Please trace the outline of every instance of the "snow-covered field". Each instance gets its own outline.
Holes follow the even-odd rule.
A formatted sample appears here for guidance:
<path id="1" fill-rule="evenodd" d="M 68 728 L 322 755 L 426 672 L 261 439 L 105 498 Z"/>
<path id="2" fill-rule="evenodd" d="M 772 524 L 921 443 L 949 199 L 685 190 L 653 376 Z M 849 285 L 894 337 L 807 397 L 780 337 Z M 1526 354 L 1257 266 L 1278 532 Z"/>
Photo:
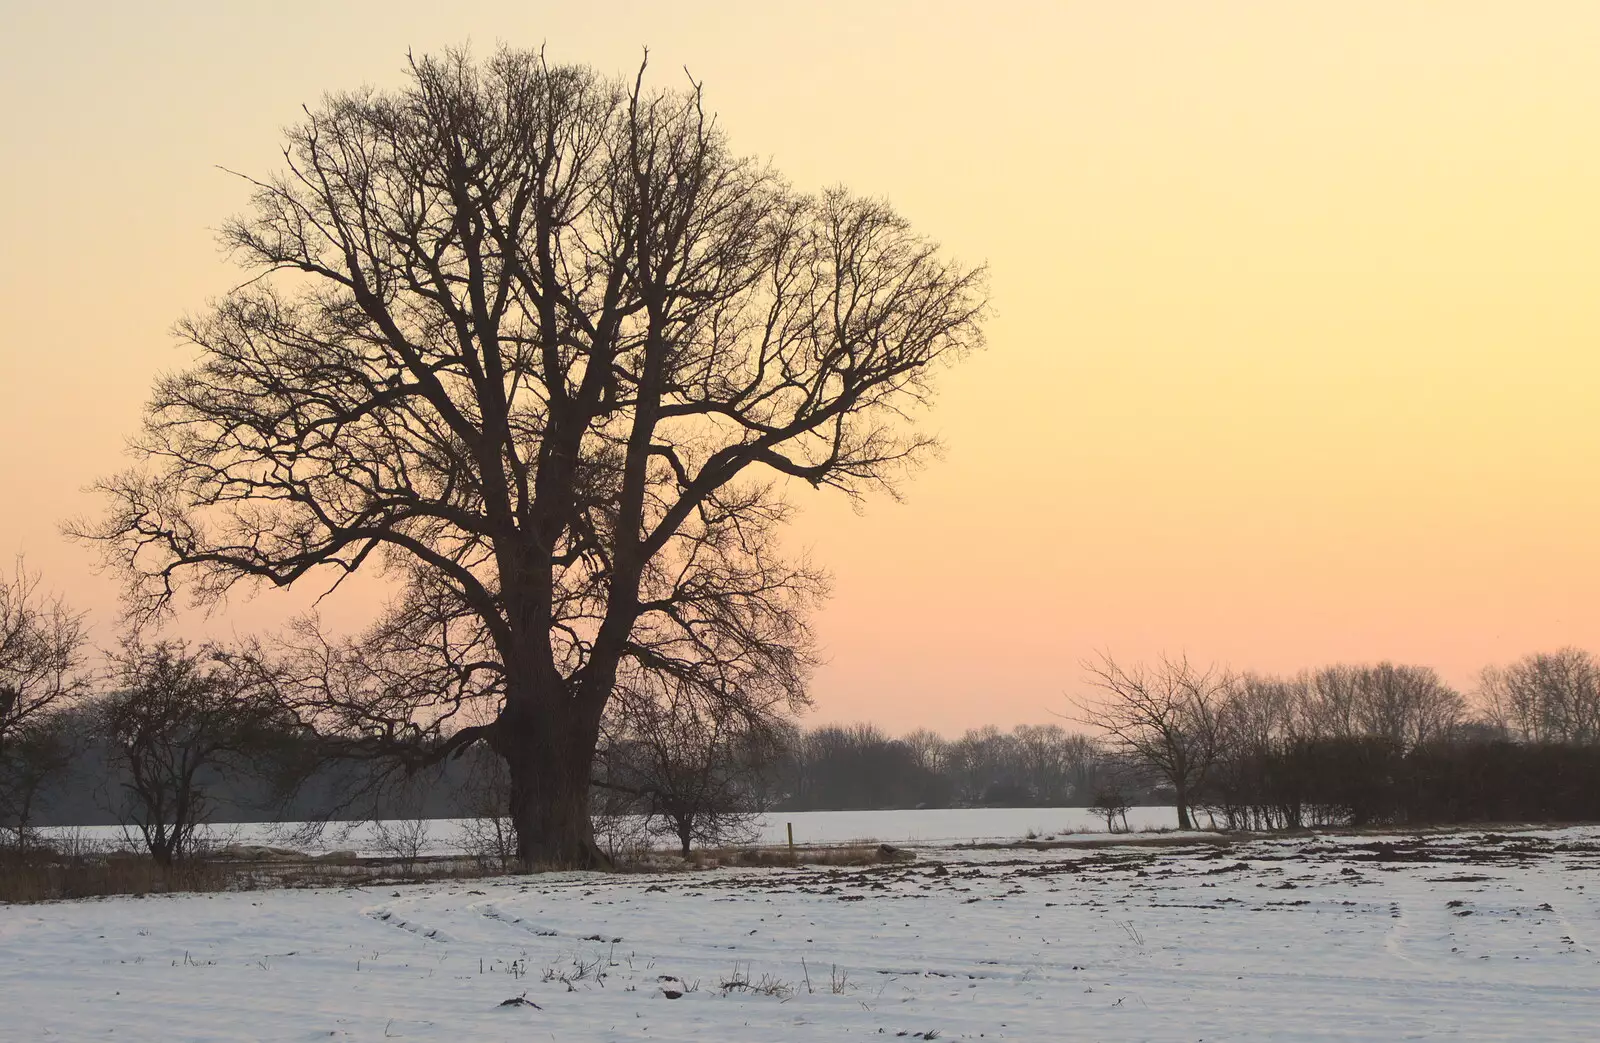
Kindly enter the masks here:
<path id="1" fill-rule="evenodd" d="M 832 1040 L 846 1037 L 1065 1040 L 1593 1040 L 1600 1022 L 1600 893 L 1600 827 L 1526 832 L 1263 839 L 1232 846 L 918 850 L 918 861 L 859 870 L 730 871 L 654 876 L 567 875 L 348 890 L 272 891 L 0 907 L 0 1038 L 7 1040 Z"/>
<path id="2" fill-rule="evenodd" d="M 797 845 L 839 845 L 865 840 L 898 844 L 931 844 L 1020 838 L 1032 833 L 1040 836 L 1103 831 L 1105 819 L 1084 808 L 973 808 L 967 809 L 802 812 L 776 813 L 756 820 L 756 843 L 771 845 L 786 842 L 788 826 L 792 824 Z M 214 843 L 287 844 L 313 855 L 344 849 L 364 855 L 381 855 L 385 852 L 373 822 L 332 823 L 308 837 L 305 823 L 220 824 L 207 829 L 207 838 Z M 466 820 L 444 819 L 427 821 L 422 853 L 429 855 L 460 854 L 468 845 Z M 1136 807 L 1128 811 L 1128 826 L 1134 830 L 1174 829 L 1177 820 L 1174 807 Z M 97 843 L 118 844 L 125 841 L 124 831 L 116 825 L 45 830 L 46 835 L 72 833 Z"/>

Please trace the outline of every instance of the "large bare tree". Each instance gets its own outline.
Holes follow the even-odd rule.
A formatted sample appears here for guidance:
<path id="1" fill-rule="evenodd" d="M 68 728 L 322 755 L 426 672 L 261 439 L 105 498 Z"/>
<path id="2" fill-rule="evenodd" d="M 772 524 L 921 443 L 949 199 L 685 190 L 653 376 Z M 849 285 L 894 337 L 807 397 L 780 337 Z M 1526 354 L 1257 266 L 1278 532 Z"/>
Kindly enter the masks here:
<path id="1" fill-rule="evenodd" d="M 137 580 L 129 592 L 142 611 L 161 612 L 183 585 L 205 603 L 245 580 L 284 586 L 377 563 L 404 577 L 405 590 L 375 634 L 419 640 L 443 686 L 365 680 L 341 691 L 377 693 L 382 712 L 341 704 L 334 715 L 358 732 L 451 736 L 443 746 L 485 741 L 507 761 L 521 858 L 561 866 L 602 864 L 587 813 L 591 758 L 617 679 L 635 668 L 707 680 L 727 661 L 779 663 L 804 655 L 804 609 L 821 590 L 817 571 L 776 551 L 789 481 L 861 494 L 888 485 L 932 444 L 907 424 L 937 368 L 980 343 L 982 273 L 948 261 L 885 203 L 835 190 L 806 195 L 758 162 L 736 156 L 703 106 L 699 86 L 665 92 L 546 62 L 541 54 L 506 50 L 479 64 L 459 53 L 413 61 L 403 89 L 332 95 L 289 132 L 280 174 L 256 181 L 253 209 L 224 227 L 225 245 L 259 275 L 180 327 L 201 353 L 196 367 L 158 381 L 139 445 L 145 464 L 104 483 L 115 507 L 82 534 L 106 540 Z"/>

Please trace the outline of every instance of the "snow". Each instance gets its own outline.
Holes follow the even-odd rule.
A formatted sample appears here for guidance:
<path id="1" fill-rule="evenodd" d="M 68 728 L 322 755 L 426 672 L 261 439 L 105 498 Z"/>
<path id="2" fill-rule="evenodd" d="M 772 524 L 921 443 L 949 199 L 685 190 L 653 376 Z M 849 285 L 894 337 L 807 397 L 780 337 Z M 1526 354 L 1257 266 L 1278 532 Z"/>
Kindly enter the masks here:
<path id="1" fill-rule="evenodd" d="M 1600 1021 L 1600 894 L 1600 827 L 1557 830 L 1267 838 L 1224 847 L 1200 837 L 1168 847 L 919 849 L 917 862 L 864 869 L 718 870 L 659 876 L 561 875 L 376 888 L 166 896 L 0 907 L 0 1039 L 227 1040 L 831 1040 L 852 1037 L 1057 1040 L 1388 1040 L 1408 1038 L 1591 1040 Z"/>
<path id="2" fill-rule="evenodd" d="M 1031 832 L 1040 836 L 1103 831 L 1104 818 L 1084 808 L 971 808 L 782 813 L 766 816 L 760 822 L 761 843 L 774 844 L 786 842 L 785 824 L 793 823 L 796 844 L 841 844 L 863 839 L 902 844 L 919 844 L 1019 838 Z M 1175 828 L 1177 819 L 1174 807 L 1136 807 L 1128 811 L 1128 824 L 1132 830 Z"/>
<path id="3" fill-rule="evenodd" d="M 1031 833 L 1041 836 L 1091 833 L 1104 830 L 1104 818 L 1084 808 L 971 808 L 773 813 L 756 819 L 756 843 L 773 845 L 787 842 L 787 826 L 793 824 L 795 842 L 800 845 L 837 845 L 863 841 L 918 845 L 1021 838 Z M 304 835 L 306 823 L 266 823 L 220 824 L 208 828 L 204 835 L 214 843 L 265 844 L 285 843 L 313 855 L 341 849 L 372 856 L 384 854 L 371 822 L 330 823 L 308 844 Z M 429 820 L 422 855 L 461 854 L 465 843 L 466 819 Z M 1174 807 L 1135 807 L 1128 811 L 1128 826 L 1135 831 L 1174 828 L 1177 820 Z M 117 825 L 45 830 L 46 835 L 72 833 L 98 843 L 122 844 L 126 837 Z"/>

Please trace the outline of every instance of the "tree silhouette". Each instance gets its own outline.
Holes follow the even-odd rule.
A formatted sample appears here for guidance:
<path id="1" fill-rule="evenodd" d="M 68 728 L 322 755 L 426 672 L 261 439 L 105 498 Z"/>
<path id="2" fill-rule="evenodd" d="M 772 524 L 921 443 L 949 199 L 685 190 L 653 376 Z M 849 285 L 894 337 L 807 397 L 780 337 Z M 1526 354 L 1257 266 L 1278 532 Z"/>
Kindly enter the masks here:
<path id="1" fill-rule="evenodd" d="M 350 647 L 314 641 L 307 712 L 359 739 L 433 744 L 436 752 L 484 740 L 508 763 L 520 858 L 551 865 L 603 865 L 588 816 L 589 768 L 617 680 L 635 670 L 665 674 L 712 697 L 735 701 L 751 671 L 778 675 L 800 699 L 806 663 L 805 609 L 823 590 L 818 570 L 776 552 L 774 532 L 790 513 L 783 492 L 792 479 L 858 496 L 891 483 L 932 444 L 906 423 L 938 367 L 980 343 L 982 274 L 947 261 L 886 204 L 835 190 L 805 195 L 762 164 L 733 155 L 699 91 L 651 91 L 577 67 L 548 65 L 539 53 L 502 50 L 481 65 L 458 53 L 414 61 L 403 89 L 332 95 L 288 133 L 283 173 L 257 182 L 252 210 L 224 228 L 226 246 L 259 275 L 180 327 L 201 353 L 196 367 L 158 381 L 139 445 L 145 465 L 102 483 L 114 506 L 105 521 L 75 530 L 106 542 L 131 575 L 135 610 L 160 613 L 183 585 L 203 603 L 248 580 L 284 586 L 377 564 L 405 583 L 390 614 Z M 361 648 L 387 649 L 399 658 L 361 667 Z"/>
<path id="2" fill-rule="evenodd" d="M 294 725 L 252 663 L 208 646 L 194 651 L 180 641 L 145 645 L 131 638 L 114 657 L 113 687 L 92 704 L 92 715 L 120 775 L 109 805 L 125 828 L 136 830 L 153 859 L 167 867 L 190 853 L 198 831 L 213 810 L 212 790 L 221 779 L 259 773 L 270 777 L 276 757 L 285 750 Z"/>
<path id="3" fill-rule="evenodd" d="M 73 611 L 59 598 L 41 592 L 39 576 L 28 572 L 20 558 L 11 577 L 0 576 L 0 758 L 5 756 L 12 742 L 33 726 L 83 695 L 89 690 L 82 652 L 85 639 L 83 615 Z"/>
<path id="4" fill-rule="evenodd" d="M 1106 654 L 1098 662 L 1084 664 L 1091 684 L 1100 691 L 1098 703 L 1076 703 L 1080 721 L 1104 732 L 1108 747 L 1157 774 L 1173 787 L 1179 829 L 1192 828 L 1191 807 L 1201 793 L 1221 751 L 1220 713 L 1238 681 L 1225 670 L 1193 667 L 1186 658 L 1163 659 L 1151 668 L 1139 663 L 1125 669 Z"/>

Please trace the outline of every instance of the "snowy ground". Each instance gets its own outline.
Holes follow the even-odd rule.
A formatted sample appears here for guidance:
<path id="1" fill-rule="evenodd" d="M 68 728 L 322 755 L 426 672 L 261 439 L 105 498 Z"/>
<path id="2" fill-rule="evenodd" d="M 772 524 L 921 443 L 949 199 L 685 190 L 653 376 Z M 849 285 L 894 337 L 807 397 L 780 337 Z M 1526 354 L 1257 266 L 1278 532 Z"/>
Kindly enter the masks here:
<path id="1" fill-rule="evenodd" d="M 151 1040 L 833 1040 L 847 1037 L 1064 1040 L 1298 1040 L 1347 1039 L 1593 1040 L 1600 1021 L 1600 893 L 1600 828 L 1497 834 L 1287 838 L 1220 847 L 919 850 L 918 862 L 860 870 L 720 871 L 669 876 L 569 876 L 378 888 L 121 899 L 0 908 L 0 1038 Z"/>
<path id="2" fill-rule="evenodd" d="M 754 842 L 768 845 L 784 843 L 791 824 L 797 845 L 838 845 L 863 840 L 901 844 L 931 844 L 1019 838 L 1032 833 L 1040 836 L 1102 831 L 1105 819 L 1084 808 L 970 808 L 963 809 L 803 812 L 778 813 L 757 818 Z M 208 828 L 207 837 L 215 843 L 288 844 L 311 855 L 346 849 L 365 855 L 385 854 L 372 822 L 332 823 L 308 839 L 304 823 L 222 824 Z M 462 853 L 466 844 L 466 820 L 429 820 L 422 854 L 443 855 Z M 1127 825 L 1134 831 L 1175 828 L 1177 812 L 1169 806 L 1130 808 Z M 119 844 L 125 841 L 124 830 L 115 826 L 45 829 L 47 835 L 73 834 L 98 843 Z"/>

